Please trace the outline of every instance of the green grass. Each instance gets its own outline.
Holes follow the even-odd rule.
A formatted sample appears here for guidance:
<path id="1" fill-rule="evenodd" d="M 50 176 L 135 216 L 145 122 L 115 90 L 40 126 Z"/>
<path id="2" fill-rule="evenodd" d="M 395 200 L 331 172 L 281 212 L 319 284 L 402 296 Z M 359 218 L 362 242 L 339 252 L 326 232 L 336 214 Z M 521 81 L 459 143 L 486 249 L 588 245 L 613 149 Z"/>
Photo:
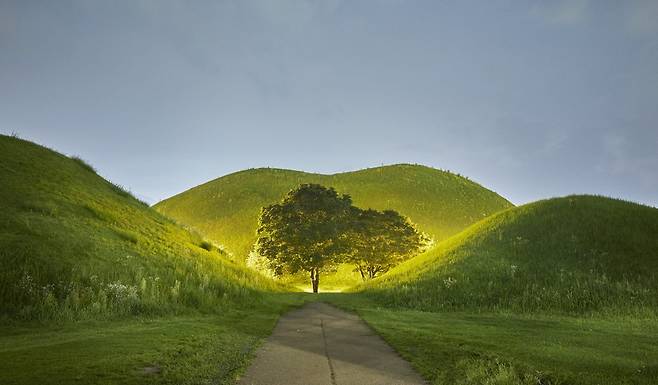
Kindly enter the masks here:
<path id="1" fill-rule="evenodd" d="M 169 384 L 230 383 L 247 363 L 254 349 L 270 331 L 281 312 L 308 299 L 301 294 L 284 294 L 285 287 L 227 258 L 226 253 L 212 242 L 182 227 L 133 197 L 129 191 L 98 176 L 94 168 L 79 158 L 70 158 L 38 145 L 13 137 L 0 136 L 0 324 L 0 374 L 2 384 Z"/>
<path id="2" fill-rule="evenodd" d="M 401 164 L 330 175 L 313 174 L 297 171 L 268 168 L 252 169 L 230 174 L 193 188 L 156 204 L 154 208 L 178 221 L 194 228 L 223 246 L 240 262 L 246 258 L 255 240 L 255 233 L 261 207 L 277 202 L 290 190 L 303 183 L 318 183 L 351 195 L 355 205 L 362 208 L 393 209 L 408 217 L 424 231 L 438 241 L 457 233 L 469 225 L 489 215 L 513 205 L 497 194 L 459 175 L 422 166 Z"/>
<path id="3" fill-rule="evenodd" d="M 70 158 L 43 147 L 14 137 L 0 136 L 0 288 L 0 320 L 59 320 L 96 319 L 137 315 L 175 314 L 190 311 L 219 312 L 228 307 L 256 305 L 266 301 L 262 292 L 283 290 L 277 283 L 229 260 L 223 251 L 197 234 L 188 231 L 136 199 L 129 192 L 99 177 L 92 167 L 78 158 Z"/>
<path id="4" fill-rule="evenodd" d="M 494 193 L 457 175 L 419 166 L 399 165 L 334 175 L 322 175 L 272 169 L 249 170 L 212 181 L 159 204 L 158 208 L 206 235 L 187 230 L 133 197 L 128 190 L 102 179 L 89 164 L 17 138 L 0 136 L 0 369 L 3 384 L 87 383 L 92 384 L 165 384 L 230 383 L 243 370 L 255 348 L 272 329 L 280 313 L 317 296 L 279 293 L 290 289 L 229 259 L 229 252 L 243 257 L 252 245 L 259 207 L 278 200 L 288 189 L 305 182 L 321 183 L 351 194 L 359 207 L 396 208 L 440 241 L 432 249 L 371 282 L 356 286 L 357 294 L 325 294 L 318 297 L 356 311 L 424 375 L 435 384 L 544 384 L 655 384 L 658 377 L 658 209 L 602 197 L 576 196 L 541 201 L 516 208 Z M 359 278 L 344 264 L 337 273 L 321 279 L 321 289 L 339 290 Z M 191 215 L 201 213 L 197 222 Z"/>
<path id="5" fill-rule="evenodd" d="M 483 220 L 454 237 L 439 244 L 433 249 L 397 267 L 387 274 L 355 289 L 382 306 L 432 311 L 457 310 L 533 312 L 580 314 L 593 312 L 615 314 L 655 314 L 658 306 L 658 209 L 618 200 L 594 196 L 571 196 L 541 201 L 510 209 Z"/>
<path id="6" fill-rule="evenodd" d="M 593 385 L 658 384 L 658 318 L 616 317 L 570 317 L 557 315 L 484 313 L 466 312 L 424 312 L 409 310 L 394 310 L 383 308 L 359 295 L 323 294 L 324 300 L 355 311 L 421 373 L 430 383 L 438 385 L 537 385 Z"/>
<path id="7" fill-rule="evenodd" d="M 154 318 L 133 318 L 111 321 L 85 321 L 64 324 L 9 326 L 0 327 L 0 371 L 3 385 L 54 384 L 232 384 L 248 363 L 258 345 L 271 331 L 280 313 L 305 300 L 298 295 L 269 295 L 267 306 L 260 306 L 249 309 L 228 309 L 216 314 L 192 314 Z"/>
<path id="8" fill-rule="evenodd" d="M 322 298 L 345 308 L 354 310 L 407 359 L 433 384 L 479 385 L 484 384 L 508 385 L 555 384 L 585 385 L 658 384 L 658 225 L 658 209 L 613 199 L 593 196 L 571 196 L 542 201 L 506 210 L 485 219 L 379 278 L 354 288 L 355 293 L 338 295 L 324 294 Z"/>

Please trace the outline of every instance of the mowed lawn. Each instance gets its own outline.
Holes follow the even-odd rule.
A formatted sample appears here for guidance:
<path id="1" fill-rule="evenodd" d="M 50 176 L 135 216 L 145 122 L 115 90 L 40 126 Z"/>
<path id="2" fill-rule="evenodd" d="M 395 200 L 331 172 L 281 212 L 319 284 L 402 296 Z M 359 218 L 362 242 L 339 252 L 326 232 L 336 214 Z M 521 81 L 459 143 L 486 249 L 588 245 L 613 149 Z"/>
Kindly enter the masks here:
<path id="1" fill-rule="evenodd" d="M 658 319 L 579 317 L 445 312 L 445 313 L 382 309 L 344 294 L 324 294 L 320 298 L 345 308 L 355 310 L 432 384 L 480 385 L 549 384 L 658 384 Z M 219 315 L 193 315 L 113 321 L 91 321 L 45 326 L 0 327 L 0 384 L 203 384 L 230 384 L 248 364 L 254 350 L 275 324 L 278 314 L 269 309 L 231 310 Z"/>
<path id="2" fill-rule="evenodd" d="M 271 311 L 230 311 L 220 315 L 199 315 L 136 320 L 79 322 L 58 326 L 0 327 L 0 384 L 182 384 L 231 384 L 236 376 L 248 363 L 248 359 L 259 342 L 271 332 L 279 315 Z"/>
<path id="3" fill-rule="evenodd" d="M 499 315 L 448 313 L 426 313 L 414 311 L 390 311 L 367 309 L 358 313 L 423 374 L 435 384 L 646 384 L 658 384 L 658 321 L 591 319 L 538 316 L 526 317 Z"/>
<path id="4" fill-rule="evenodd" d="M 379 334 L 386 340 L 426 378 L 433 384 L 501 384 L 570 384 L 577 385 L 658 384 L 658 319 L 575 317 L 551 315 L 522 315 L 485 313 L 427 312 L 378 308 L 366 302 L 339 295 L 324 294 L 324 299 L 341 307 L 355 311 Z"/>

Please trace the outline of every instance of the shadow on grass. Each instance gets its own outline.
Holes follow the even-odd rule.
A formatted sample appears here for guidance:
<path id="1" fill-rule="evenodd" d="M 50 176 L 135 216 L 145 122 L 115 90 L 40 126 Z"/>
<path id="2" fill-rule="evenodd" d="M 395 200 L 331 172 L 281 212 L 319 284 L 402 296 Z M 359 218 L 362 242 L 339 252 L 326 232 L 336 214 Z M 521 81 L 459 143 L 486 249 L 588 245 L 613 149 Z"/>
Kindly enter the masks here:
<path id="1" fill-rule="evenodd" d="M 255 349 L 274 327 L 279 315 L 304 303 L 303 295 L 293 294 L 271 294 L 271 305 L 246 309 L 227 309 L 217 314 L 190 314 L 157 318 L 135 318 L 112 321 L 85 321 L 73 323 L 23 326 L 5 326 L 0 328 L 0 371 L 3 385 L 16 384 L 56 384 L 69 383 L 102 384 L 114 383 L 129 384 L 194 384 L 210 382 L 221 384 L 231 384 L 248 363 Z"/>

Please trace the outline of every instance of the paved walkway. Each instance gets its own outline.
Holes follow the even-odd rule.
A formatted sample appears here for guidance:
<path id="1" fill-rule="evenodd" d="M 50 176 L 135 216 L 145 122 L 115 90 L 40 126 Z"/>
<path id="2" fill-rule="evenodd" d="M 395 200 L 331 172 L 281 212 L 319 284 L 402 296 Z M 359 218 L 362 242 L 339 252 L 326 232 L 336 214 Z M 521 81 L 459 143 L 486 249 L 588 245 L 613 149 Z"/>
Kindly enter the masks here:
<path id="1" fill-rule="evenodd" d="M 387 344 L 377 335 L 356 315 L 347 313 L 327 304 L 315 302 L 290 312 L 280 319 L 272 334 L 265 343 L 257 352 L 255 360 L 238 382 L 239 385 L 415 385 L 425 384 L 422 378 Z"/>

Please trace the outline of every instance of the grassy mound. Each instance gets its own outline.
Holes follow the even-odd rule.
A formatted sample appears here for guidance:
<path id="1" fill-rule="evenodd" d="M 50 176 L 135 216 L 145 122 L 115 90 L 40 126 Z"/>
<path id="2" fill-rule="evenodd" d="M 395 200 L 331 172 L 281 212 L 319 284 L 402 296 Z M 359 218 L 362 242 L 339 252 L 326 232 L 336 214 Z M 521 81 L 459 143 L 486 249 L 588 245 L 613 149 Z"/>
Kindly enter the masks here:
<path id="1" fill-rule="evenodd" d="M 270 168 L 252 169 L 228 175 L 203 184 L 156 204 L 155 208 L 180 222 L 193 227 L 217 242 L 221 242 L 239 260 L 243 260 L 249 252 L 255 240 L 255 232 L 261 207 L 277 202 L 290 190 L 303 183 L 318 183 L 351 195 L 355 205 L 362 208 L 393 209 L 410 218 L 419 228 L 437 240 L 445 239 L 487 216 L 513 205 L 497 194 L 461 176 L 423 166 L 402 164 L 329 175 L 325 175 Z"/>
<path id="2" fill-rule="evenodd" d="M 258 301 L 260 289 L 276 289 L 275 283 L 231 262 L 218 248 L 174 223 L 136 199 L 122 188 L 107 181 L 96 174 L 93 168 L 77 158 L 70 158 L 35 144 L 14 137 L 0 136 L 0 297 L 0 316 L 24 319 L 73 319 L 113 315 L 175 312 L 189 308 L 211 310 L 228 303 Z"/>
<path id="3" fill-rule="evenodd" d="M 388 306 L 435 311 L 448 309 L 507 310 L 527 312 L 536 311 L 555 311 L 573 313 L 596 311 L 625 312 L 658 309 L 658 209 L 618 200 L 593 196 L 571 196 L 541 201 L 507 210 L 481 221 L 422 255 L 399 266 L 381 278 L 358 288 L 366 296 Z"/>

